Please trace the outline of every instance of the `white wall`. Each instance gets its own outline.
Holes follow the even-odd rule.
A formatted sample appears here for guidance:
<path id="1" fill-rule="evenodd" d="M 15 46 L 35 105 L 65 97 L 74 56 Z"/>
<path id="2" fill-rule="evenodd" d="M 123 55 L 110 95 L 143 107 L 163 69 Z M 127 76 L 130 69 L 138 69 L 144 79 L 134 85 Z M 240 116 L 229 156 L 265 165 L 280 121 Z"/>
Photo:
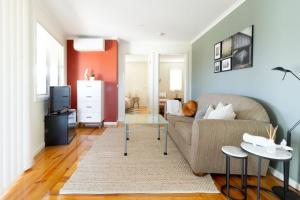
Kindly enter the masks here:
<path id="1" fill-rule="evenodd" d="M 31 104 L 32 121 L 31 125 L 32 131 L 32 154 L 35 155 L 45 146 L 44 139 L 44 117 L 47 111 L 47 107 L 48 103 L 45 99 L 37 99 L 35 93 L 35 82 L 36 78 L 35 69 L 34 65 L 31 72 L 32 80 L 31 85 L 32 91 L 31 95 L 32 99 Z M 66 50 L 66 42 L 65 35 L 62 28 L 59 25 L 51 13 L 49 13 L 47 9 L 47 5 L 41 0 L 33 0 L 34 11 L 33 18 L 34 23 L 32 27 L 35 33 L 35 22 L 39 22 L 57 41 L 63 45 Z M 34 33 L 33 40 L 33 49 L 35 49 L 35 35 Z M 66 71 L 66 60 L 65 62 L 65 73 Z M 65 59 L 66 57 L 66 51 L 65 52 Z M 35 55 L 34 57 L 34 63 L 35 61 Z M 66 72 L 65 75 L 66 78 Z"/>
<path id="2" fill-rule="evenodd" d="M 118 106 L 119 110 L 118 111 L 118 115 L 119 121 L 123 121 L 125 113 L 125 87 L 124 89 L 125 83 L 124 84 L 125 77 L 124 73 L 125 65 L 125 59 L 126 55 L 130 54 L 139 55 L 149 55 L 149 59 L 154 63 L 147 63 L 152 66 L 157 66 L 153 73 L 158 75 L 158 62 L 159 54 L 184 54 L 188 55 L 187 58 L 189 58 L 191 48 L 189 43 L 169 43 L 143 42 L 139 42 L 129 43 L 120 39 L 119 44 L 119 77 Z M 188 78 L 190 75 L 190 69 L 189 67 L 187 74 Z M 189 89 L 186 91 L 188 92 L 187 97 L 190 97 Z M 191 80 L 189 77 L 187 80 Z M 187 84 L 188 86 L 191 84 Z M 158 93 L 157 96 L 158 98 Z"/>
<path id="3" fill-rule="evenodd" d="M 146 62 L 128 62 L 126 63 L 125 74 L 125 95 L 128 96 L 135 97 L 135 96 L 140 98 L 139 103 L 140 106 L 148 106 L 148 63 Z"/>

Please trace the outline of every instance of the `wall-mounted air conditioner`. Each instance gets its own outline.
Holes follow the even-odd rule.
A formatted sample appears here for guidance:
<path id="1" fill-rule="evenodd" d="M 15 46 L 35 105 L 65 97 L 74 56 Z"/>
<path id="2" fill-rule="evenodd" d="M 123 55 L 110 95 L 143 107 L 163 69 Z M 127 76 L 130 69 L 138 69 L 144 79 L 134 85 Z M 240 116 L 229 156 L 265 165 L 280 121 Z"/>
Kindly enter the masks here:
<path id="1" fill-rule="evenodd" d="M 74 39 L 74 43 L 73 45 L 75 50 L 78 51 L 82 52 L 101 51 L 105 51 L 105 40 L 102 38 L 76 38 L 78 39 Z"/>

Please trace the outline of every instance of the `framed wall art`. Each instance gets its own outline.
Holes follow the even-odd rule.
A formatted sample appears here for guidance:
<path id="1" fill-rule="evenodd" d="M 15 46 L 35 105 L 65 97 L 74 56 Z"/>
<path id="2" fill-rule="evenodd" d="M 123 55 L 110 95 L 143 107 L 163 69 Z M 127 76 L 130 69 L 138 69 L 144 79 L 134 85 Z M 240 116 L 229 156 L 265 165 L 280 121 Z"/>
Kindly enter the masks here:
<path id="1" fill-rule="evenodd" d="M 221 70 L 222 72 L 226 71 L 230 71 L 232 68 L 231 62 L 231 58 L 227 58 L 227 59 L 222 60 L 221 65 Z"/>
<path id="2" fill-rule="evenodd" d="M 214 73 L 218 73 L 221 72 L 221 63 L 222 62 L 218 61 L 214 63 Z"/>
<path id="3" fill-rule="evenodd" d="M 217 62 L 220 61 L 220 71 L 219 72 L 233 70 L 248 68 L 253 66 L 253 46 L 254 26 L 252 25 L 248 27 L 227 38 L 220 42 L 215 44 L 214 49 L 214 71 L 216 74 L 216 69 L 218 66 Z"/>
<path id="4" fill-rule="evenodd" d="M 220 42 L 216 44 L 215 43 L 214 52 L 214 59 L 217 60 L 215 59 L 220 59 L 221 57 L 221 42 Z"/>
<path id="5" fill-rule="evenodd" d="M 253 61 L 253 26 L 250 26 L 240 32 L 236 33 L 232 38 L 233 38 L 233 45 L 232 62 L 232 66 L 233 70 L 237 69 L 241 69 L 245 68 L 252 67 Z"/>
<path id="6" fill-rule="evenodd" d="M 222 51 L 221 49 L 222 54 L 222 58 L 224 58 L 232 55 L 232 37 L 228 38 L 222 41 Z"/>

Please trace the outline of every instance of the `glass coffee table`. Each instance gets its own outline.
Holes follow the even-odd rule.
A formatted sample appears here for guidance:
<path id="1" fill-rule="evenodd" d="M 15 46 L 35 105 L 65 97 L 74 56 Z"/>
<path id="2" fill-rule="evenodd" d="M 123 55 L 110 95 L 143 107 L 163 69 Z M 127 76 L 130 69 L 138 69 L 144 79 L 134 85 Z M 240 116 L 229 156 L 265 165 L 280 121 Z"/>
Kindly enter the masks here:
<path id="1" fill-rule="evenodd" d="M 158 132 L 157 140 L 160 140 L 160 126 L 163 125 L 164 127 L 165 138 L 165 142 L 164 155 L 167 155 L 167 148 L 168 128 L 168 121 L 165 120 L 161 115 L 157 114 L 127 114 L 126 113 L 124 122 L 125 128 L 124 133 L 125 131 L 124 144 L 124 156 L 127 156 L 127 145 L 129 138 L 129 126 L 132 125 L 153 125 L 158 127 L 157 134 Z"/>

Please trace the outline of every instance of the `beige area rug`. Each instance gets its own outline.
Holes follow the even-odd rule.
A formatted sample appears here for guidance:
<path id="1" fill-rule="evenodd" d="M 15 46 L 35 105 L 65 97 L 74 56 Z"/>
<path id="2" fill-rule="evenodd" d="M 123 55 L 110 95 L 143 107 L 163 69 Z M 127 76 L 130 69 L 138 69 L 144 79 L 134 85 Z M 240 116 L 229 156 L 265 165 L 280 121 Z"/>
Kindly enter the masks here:
<path id="1" fill-rule="evenodd" d="M 121 128 L 110 128 L 105 131 L 104 135 L 98 137 L 90 150 L 79 163 L 75 172 L 60 191 L 60 194 L 113 194 L 136 193 L 219 193 L 210 175 L 202 177 L 198 177 L 193 174 L 188 164 L 183 158 L 170 138 L 168 140 L 168 156 L 163 156 L 164 143 L 163 136 L 161 140 L 157 140 L 157 129 L 147 126 L 138 126 L 130 129 L 130 139 L 128 142 L 128 156 L 124 156 L 124 130 Z"/>

